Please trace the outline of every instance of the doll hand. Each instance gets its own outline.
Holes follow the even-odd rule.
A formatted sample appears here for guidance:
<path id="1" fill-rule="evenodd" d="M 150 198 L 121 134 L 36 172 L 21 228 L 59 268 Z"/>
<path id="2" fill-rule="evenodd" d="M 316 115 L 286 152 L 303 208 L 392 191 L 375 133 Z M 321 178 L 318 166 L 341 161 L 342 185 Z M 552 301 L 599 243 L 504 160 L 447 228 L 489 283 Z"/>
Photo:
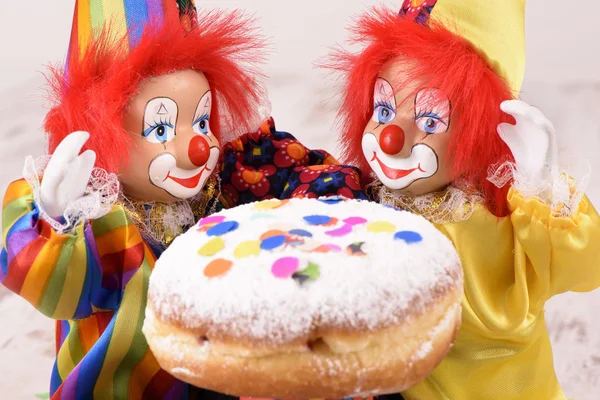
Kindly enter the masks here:
<path id="1" fill-rule="evenodd" d="M 43 176 L 40 191 L 42 207 L 49 216 L 55 219 L 62 217 L 68 205 L 83 196 L 87 187 L 96 159 L 96 155 L 93 151 L 89 150 L 80 155 L 81 149 L 89 138 L 89 132 L 73 132 L 65 138 L 59 145 L 52 156 Z"/>
<path id="2" fill-rule="evenodd" d="M 509 146 L 515 160 L 516 171 L 519 175 L 519 179 L 524 180 L 527 185 L 550 184 L 558 178 L 558 164 L 557 147 L 554 128 L 551 122 L 538 109 L 518 100 L 504 101 L 501 105 L 502 111 L 513 116 L 516 121 L 516 125 L 503 123 L 498 126 L 498 133 L 503 141 Z"/>
<path id="3" fill-rule="evenodd" d="M 513 188 L 525 198 L 536 198 L 551 208 L 552 215 L 566 217 L 577 211 L 587 183 L 587 176 L 583 177 L 578 183 L 570 179 L 568 175 L 560 172 L 558 164 L 558 153 L 554 127 L 550 121 L 537 109 L 521 101 L 512 100 L 501 103 L 501 110 L 515 117 L 516 125 L 503 123 L 498 126 L 498 132 L 501 138 L 509 147 L 515 160 L 514 165 L 509 163 L 512 169 L 509 179 L 513 177 Z M 493 175 L 487 178 L 500 188 L 507 183 L 505 172 L 501 166 L 497 171 L 491 171 Z"/>

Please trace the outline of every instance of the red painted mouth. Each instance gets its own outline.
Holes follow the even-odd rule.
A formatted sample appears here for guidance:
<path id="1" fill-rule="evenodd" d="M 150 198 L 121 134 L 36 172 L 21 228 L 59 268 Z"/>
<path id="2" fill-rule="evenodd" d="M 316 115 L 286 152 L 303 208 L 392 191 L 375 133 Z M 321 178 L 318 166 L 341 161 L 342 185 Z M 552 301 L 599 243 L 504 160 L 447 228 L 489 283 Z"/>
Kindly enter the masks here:
<path id="1" fill-rule="evenodd" d="M 192 177 L 183 179 L 171 176 L 169 171 L 167 176 L 163 182 L 169 179 L 188 189 L 192 189 L 196 188 L 201 178 L 202 174 L 206 171 L 212 171 L 206 165 L 198 174 Z"/>
<path id="2" fill-rule="evenodd" d="M 418 170 L 424 173 L 425 172 L 421 167 L 419 162 L 418 167 L 412 169 L 406 170 L 395 169 L 387 166 L 378 158 L 376 152 L 374 152 L 371 162 L 376 160 L 381 168 L 385 176 L 389 179 L 393 180 L 397 180 L 405 177 Z"/>

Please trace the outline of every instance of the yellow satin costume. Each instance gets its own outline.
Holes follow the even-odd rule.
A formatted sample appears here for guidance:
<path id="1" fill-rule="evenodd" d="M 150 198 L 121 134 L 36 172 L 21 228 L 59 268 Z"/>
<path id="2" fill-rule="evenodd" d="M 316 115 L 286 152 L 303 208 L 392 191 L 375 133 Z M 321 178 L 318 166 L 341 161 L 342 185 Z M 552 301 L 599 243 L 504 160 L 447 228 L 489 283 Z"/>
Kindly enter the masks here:
<path id="1" fill-rule="evenodd" d="M 406 400 L 552 400 L 565 399 L 555 374 L 550 340 L 544 318 L 544 304 L 551 296 L 568 291 L 590 291 L 600 286 L 600 216 L 585 196 L 569 217 L 555 217 L 548 206 L 535 199 L 526 199 L 513 188 L 507 198 L 511 214 L 503 218 L 494 217 L 481 203 L 472 204 L 472 214 L 468 218 L 448 219 L 436 227 L 454 242 L 463 264 L 465 285 L 462 307 L 462 324 L 454 348 L 428 379 L 402 394 Z M 431 14 L 431 19 L 437 20 L 471 43 L 493 70 L 505 79 L 516 96 L 520 91 L 525 65 L 525 0 L 413 0 L 404 2 L 404 8 L 422 8 Z M 416 212 L 406 203 L 400 204 L 382 191 L 371 194 L 375 201 L 392 204 Z"/>
<path id="2" fill-rule="evenodd" d="M 454 347 L 429 378 L 402 394 L 406 400 L 501 400 L 552 400 L 565 399 L 554 372 L 551 344 L 544 320 L 544 304 L 551 296 L 568 291 L 589 291 L 600 287 L 600 217 L 588 199 L 584 197 L 576 211 L 569 217 L 555 217 L 551 215 L 550 207 L 535 199 L 525 199 L 514 189 L 507 196 L 511 214 L 503 218 L 494 217 L 482 204 L 475 204 L 473 214 L 466 220 L 436 225 L 454 244 L 460 256 L 464 271 L 465 287 L 462 303 L 462 324 Z M 382 201 L 375 195 L 375 201 Z"/>

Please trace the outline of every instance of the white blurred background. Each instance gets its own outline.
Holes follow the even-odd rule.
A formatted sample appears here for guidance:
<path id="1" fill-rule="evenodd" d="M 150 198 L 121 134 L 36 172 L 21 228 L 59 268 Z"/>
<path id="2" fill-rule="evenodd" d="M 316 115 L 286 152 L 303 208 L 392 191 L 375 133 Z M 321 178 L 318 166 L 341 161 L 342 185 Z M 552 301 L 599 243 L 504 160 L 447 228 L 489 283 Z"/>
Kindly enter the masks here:
<path id="1" fill-rule="evenodd" d="M 570 2 L 563 0 L 529 0 L 527 8 L 528 63 L 522 98 L 542 109 L 557 126 L 562 162 L 578 177 L 582 160 L 589 160 L 592 167 L 592 178 L 588 193 L 594 204 L 600 206 L 600 27 L 597 21 L 600 14 L 600 2 L 589 0 Z M 205 7 L 244 8 L 261 19 L 265 34 L 271 38 L 274 51 L 265 70 L 270 77 L 268 87 L 278 129 L 292 132 L 309 147 L 322 148 L 336 153 L 334 121 L 336 105 L 334 83 L 326 80 L 323 73 L 313 67 L 315 61 L 327 54 L 328 48 L 344 41 L 346 37 L 345 29 L 352 16 L 371 5 L 383 3 L 371 0 L 239 0 L 197 1 L 197 5 Z M 62 62 L 67 49 L 74 0 L 40 0 L 18 1 L 0 0 L 0 143 L 0 193 L 4 191 L 9 182 L 20 177 L 23 160 L 26 155 L 41 155 L 45 149 L 44 135 L 39 129 L 45 112 L 42 87 L 44 64 Z M 36 393 L 47 392 L 53 356 L 53 325 L 19 298 L 0 288 L 0 397 L 8 399 L 33 399 Z M 600 321 L 597 317 L 600 295 L 599 291 L 589 294 L 567 294 L 553 299 L 547 306 L 547 318 L 555 348 L 556 370 L 567 394 L 580 400 L 600 399 Z M 382 2 L 397 9 L 402 0 Z"/>

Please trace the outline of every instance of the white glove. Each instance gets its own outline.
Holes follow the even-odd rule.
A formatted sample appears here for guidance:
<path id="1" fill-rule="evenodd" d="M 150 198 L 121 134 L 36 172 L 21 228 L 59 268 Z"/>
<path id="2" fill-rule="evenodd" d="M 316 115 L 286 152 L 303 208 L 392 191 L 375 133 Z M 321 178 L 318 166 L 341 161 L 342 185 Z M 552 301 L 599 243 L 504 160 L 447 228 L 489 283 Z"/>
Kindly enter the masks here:
<path id="1" fill-rule="evenodd" d="M 49 216 L 55 219 L 62 217 L 68 205 L 72 202 L 84 196 L 89 181 L 93 170 L 96 158 L 95 152 L 89 150 L 80 155 L 83 146 L 89 138 L 89 133 L 80 131 L 70 134 L 59 144 L 51 158 L 42 178 L 40 193 L 41 201 L 40 205 Z"/>
<path id="2" fill-rule="evenodd" d="M 514 157 L 517 175 L 515 180 L 519 186 L 530 188 L 533 192 L 540 190 L 534 194 L 543 197 L 553 196 L 551 192 L 553 183 L 559 179 L 558 153 L 554 126 L 540 110 L 521 101 L 512 100 L 503 102 L 501 106 L 502 111 L 513 116 L 516 121 L 516 125 L 505 123 L 500 124 L 497 130 L 500 137 L 509 147 Z"/>

